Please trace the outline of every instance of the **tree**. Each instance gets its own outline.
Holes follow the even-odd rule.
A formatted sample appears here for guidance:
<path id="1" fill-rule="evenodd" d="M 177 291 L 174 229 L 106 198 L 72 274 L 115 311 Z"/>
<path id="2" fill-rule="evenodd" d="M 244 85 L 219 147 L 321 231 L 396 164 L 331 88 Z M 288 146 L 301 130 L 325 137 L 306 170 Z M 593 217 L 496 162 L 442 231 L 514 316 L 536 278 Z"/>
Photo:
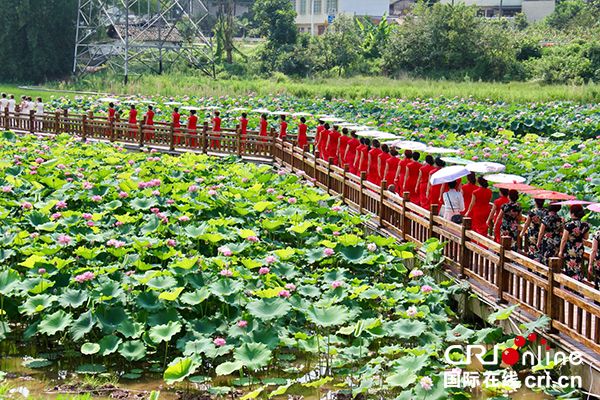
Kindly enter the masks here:
<path id="1" fill-rule="evenodd" d="M 6 81 L 39 82 L 49 79 L 61 78 L 68 74 L 72 68 L 77 6 L 77 0 L 10 0 L 3 2 L 0 14 L 0 52 L 2 59 L 0 66 L 0 80 Z"/>
<path id="2" fill-rule="evenodd" d="M 324 56 L 324 63 L 320 66 L 325 70 L 338 67 L 338 74 L 347 73 L 352 65 L 356 63 L 360 58 L 362 49 L 361 44 L 362 42 L 358 26 L 355 22 L 355 18 L 347 15 L 341 14 L 319 39 L 319 53 Z"/>
<path id="3" fill-rule="evenodd" d="M 217 22 L 215 28 L 215 35 L 217 40 L 216 53 L 217 57 L 221 57 L 224 51 L 226 55 L 226 62 L 229 64 L 233 63 L 233 51 L 236 50 L 233 42 L 236 26 L 234 16 L 234 0 L 219 0 L 219 7 L 217 17 Z"/>
<path id="4" fill-rule="evenodd" d="M 268 47 L 275 49 L 282 46 L 295 44 L 298 36 L 298 30 L 295 24 L 296 13 L 290 0 L 256 0 L 253 8 L 255 21 L 259 29 L 259 33 L 267 39 Z"/>

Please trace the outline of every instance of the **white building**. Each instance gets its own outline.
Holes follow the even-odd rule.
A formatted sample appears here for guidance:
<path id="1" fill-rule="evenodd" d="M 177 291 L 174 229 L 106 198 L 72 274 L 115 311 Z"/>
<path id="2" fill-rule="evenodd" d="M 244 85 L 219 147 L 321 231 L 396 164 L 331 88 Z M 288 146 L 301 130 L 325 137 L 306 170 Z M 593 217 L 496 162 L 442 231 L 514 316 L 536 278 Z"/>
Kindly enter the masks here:
<path id="1" fill-rule="evenodd" d="M 332 22 L 336 15 L 342 14 L 371 17 L 376 20 L 389 13 L 390 7 L 390 0 L 292 0 L 297 13 L 296 24 L 301 32 L 311 33 L 315 35 L 322 34 L 329 23 Z"/>
<path id="2" fill-rule="evenodd" d="M 511 17 L 518 13 L 523 13 L 529 21 L 533 22 L 544 18 L 552 13 L 555 8 L 555 0 L 439 0 L 443 4 L 452 4 L 460 2 L 470 6 L 474 5 L 478 7 L 482 16 L 491 17 L 496 17 L 501 15 L 507 17 Z"/>

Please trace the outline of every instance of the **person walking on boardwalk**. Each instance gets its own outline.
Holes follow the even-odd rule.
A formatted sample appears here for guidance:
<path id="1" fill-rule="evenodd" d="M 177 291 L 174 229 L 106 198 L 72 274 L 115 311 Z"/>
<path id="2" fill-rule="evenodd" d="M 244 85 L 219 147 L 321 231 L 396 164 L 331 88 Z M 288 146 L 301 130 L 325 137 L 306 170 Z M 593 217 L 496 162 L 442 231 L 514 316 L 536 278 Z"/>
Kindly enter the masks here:
<path id="1" fill-rule="evenodd" d="M 570 207 L 570 211 L 571 221 L 565 223 L 559 251 L 559 255 L 563 260 L 563 272 L 568 276 L 578 280 L 585 280 L 585 272 L 583 267 L 584 259 L 584 253 L 585 249 L 584 242 L 589 236 L 590 226 L 587 222 L 583 222 L 582 219 L 586 214 L 582 206 L 577 204 Z"/>
<path id="2" fill-rule="evenodd" d="M 337 163 L 340 167 L 344 167 L 344 161 L 347 148 L 349 141 L 350 143 L 351 137 L 349 136 L 349 132 L 347 128 L 343 128 L 341 131 L 341 135 L 339 139 L 339 143 L 338 148 L 336 152 L 336 157 Z"/>
<path id="3" fill-rule="evenodd" d="M 428 184 L 429 182 L 427 193 L 429 208 L 430 210 L 434 205 L 440 208 L 442 199 L 441 198 L 441 192 L 444 185 L 440 184 L 432 185 L 430 181 L 431 175 L 440 170 L 446 166 L 446 162 L 441 159 L 438 156 L 435 160 L 435 167 L 430 171 L 430 175 L 428 178 Z"/>
<path id="4" fill-rule="evenodd" d="M 197 126 L 198 118 L 196 114 L 196 110 L 190 110 L 190 115 L 187 122 L 187 134 L 191 136 L 188 139 L 188 143 L 190 147 L 195 148 L 198 146 L 197 135 Z"/>
<path id="5" fill-rule="evenodd" d="M 16 108 L 16 101 L 14 95 L 11 94 L 9 97 L 8 102 L 8 107 L 9 113 L 13 113 L 14 115 Z"/>
<path id="6" fill-rule="evenodd" d="M 530 258 L 535 259 L 539 253 L 540 249 L 537 245 L 538 241 L 539 233 L 543 220 L 547 213 L 547 210 L 544 206 L 544 199 L 534 199 L 535 207 L 528 212 L 527 217 L 522 230 L 522 234 L 519 238 L 519 242 L 521 242 L 521 237 L 524 237 L 523 252 Z"/>
<path id="7" fill-rule="evenodd" d="M 288 124 L 286 121 L 286 116 L 282 114 L 281 116 L 280 114 L 280 121 L 279 138 L 284 141 L 287 139 L 287 132 Z"/>
<path id="8" fill-rule="evenodd" d="M 464 200 L 461 193 L 456 190 L 457 185 L 457 181 L 452 181 L 447 183 L 448 191 L 442 195 L 443 205 L 441 211 L 441 215 L 446 219 L 454 222 L 452 217 L 460 216 L 464 209 Z"/>
<path id="9" fill-rule="evenodd" d="M 417 181 L 416 185 L 419 199 L 418 203 L 422 208 L 428 209 L 429 207 L 427 196 L 427 189 L 429 176 L 430 172 L 434 167 L 434 159 L 432 155 L 427 155 L 425 158 L 425 163 L 420 167 Z"/>
<path id="10" fill-rule="evenodd" d="M 214 111 L 214 116 L 212 120 L 213 125 L 212 128 L 213 134 L 210 136 L 213 136 L 213 139 L 211 139 L 211 146 L 210 144 L 211 149 L 220 149 L 220 141 L 221 123 L 222 121 L 220 117 L 220 112 L 218 111 Z"/>
<path id="11" fill-rule="evenodd" d="M 359 139 L 359 144 L 356 149 L 356 152 L 353 165 L 351 167 L 351 172 L 355 175 L 360 175 L 360 165 L 362 153 L 364 149 L 366 146 L 365 141 L 368 139 L 362 138 Z"/>
<path id="12" fill-rule="evenodd" d="M 249 123 L 246 112 L 243 112 L 239 120 L 240 131 L 241 139 L 242 151 L 244 151 L 246 143 L 248 130 L 248 123 Z"/>
<path id="13" fill-rule="evenodd" d="M 337 153 L 339 146 L 339 140 L 341 136 L 340 132 L 338 130 L 338 126 L 333 126 L 333 129 L 329 133 L 327 137 L 327 143 L 325 149 L 326 156 L 325 160 L 327 161 L 331 158 L 333 159 L 332 161 L 333 165 L 337 165 Z"/>
<path id="14" fill-rule="evenodd" d="M 406 167 L 412 160 L 412 150 L 404 150 L 404 158 L 399 162 L 398 167 L 394 181 L 396 186 L 396 192 L 402 196 L 405 190 L 404 187 L 404 183 L 406 171 Z"/>
<path id="15" fill-rule="evenodd" d="M 298 134 L 296 144 L 299 147 L 303 149 L 308 145 L 308 137 L 307 135 L 308 127 L 306 124 L 306 120 L 305 116 L 300 118 L 300 123 L 298 126 Z"/>
<path id="16" fill-rule="evenodd" d="M 383 176 L 387 182 L 388 186 L 394 186 L 394 191 L 396 187 L 394 182 L 396 174 L 400 160 L 398 156 L 399 154 L 396 148 L 392 147 L 390 151 L 390 157 L 386 160 L 385 165 L 383 169 Z"/>
<path id="17" fill-rule="evenodd" d="M 543 217 L 538 235 L 537 246 L 539 250 L 536 260 L 546 265 L 552 257 L 558 257 L 562 237 L 564 229 L 564 219 L 558 215 L 561 208 L 560 205 L 551 204 L 548 208 L 546 215 Z"/>
<path id="18" fill-rule="evenodd" d="M 511 237 L 511 248 L 515 250 L 519 249 L 518 237 L 520 236 L 520 220 L 522 213 L 522 208 L 518 203 L 519 193 L 515 190 L 510 190 L 508 196 L 509 202 L 502 205 L 495 221 L 495 226 L 500 226 L 500 237 Z"/>
<path id="19" fill-rule="evenodd" d="M 152 105 L 148 105 L 147 111 L 144 117 L 144 121 L 143 125 L 145 125 L 145 140 L 148 141 L 152 140 L 154 137 L 154 118 L 155 114 Z"/>
<path id="20" fill-rule="evenodd" d="M 368 154 L 367 175 L 367 179 L 372 183 L 379 185 L 380 179 L 378 171 L 378 156 L 382 153 L 381 146 L 380 142 L 374 138 L 372 147 L 369 151 Z"/>
<path id="21" fill-rule="evenodd" d="M 463 195 L 463 199 L 465 204 L 465 213 L 470 207 L 470 203 L 472 200 L 473 193 L 477 188 L 477 178 L 475 173 L 471 172 L 467 177 L 467 183 L 461 186 L 461 191 Z"/>
<path id="22" fill-rule="evenodd" d="M 263 138 L 261 139 L 262 143 L 267 141 L 268 131 L 268 126 L 267 115 L 262 113 L 261 118 L 259 124 L 259 135 Z"/>
<path id="23" fill-rule="evenodd" d="M 326 160 L 327 160 L 327 148 L 329 141 L 329 137 L 331 133 L 330 126 L 328 123 L 324 123 L 324 128 L 321 133 L 320 138 L 318 150 L 319 150 L 319 155 L 321 159 Z"/>
<path id="24" fill-rule="evenodd" d="M 314 145 L 313 152 L 318 151 L 316 150 L 320 151 L 322 145 L 322 132 L 325 130 L 324 121 L 323 121 L 319 119 L 318 121 L 318 125 L 316 129 L 316 133 Z"/>
<path id="25" fill-rule="evenodd" d="M 403 187 L 404 192 L 410 192 L 410 201 L 415 204 L 420 205 L 420 200 L 417 183 L 419 177 L 419 173 L 422 165 L 419 161 L 420 157 L 420 153 L 416 151 L 412 155 L 412 160 L 408 162 L 405 168 L 406 172 Z"/>
<path id="26" fill-rule="evenodd" d="M 501 229 L 500 225 L 495 223 L 497 217 L 500 212 L 503 205 L 509 203 L 510 201 L 508 197 L 509 193 L 509 189 L 499 188 L 500 197 L 494 200 L 488 220 L 488 226 L 493 227 L 493 235 L 494 239 L 497 243 L 501 243 L 501 235 L 500 231 Z"/>
<path id="27" fill-rule="evenodd" d="M 348 143 L 344 156 L 344 164 L 348 165 L 349 172 L 356 174 L 355 168 L 354 167 L 355 161 L 357 157 L 357 150 L 361 143 L 355 131 L 352 131 Z"/>
<path id="28" fill-rule="evenodd" d="M 174 138 L 174 144 L 179 146 L 182 142 L 181 133 L 181 129 L 179 129 L 181 126 L 181 121 L 180 123 L 181 116 L 179 112 L 179 108 L 175 107 L 173 110 L 172 117 L 171 115 L 172 119 Z"/>
<path id="29" fill-rule="evenodd" d="M 378 180 L 377 185 L 381 185 L 383 180 L 385 179 L 385 171 L 387 163 L 387 160 L 391 158 L 390 150 L 388 144 L 384 144 L 380 146 L 382 152 L 378 155 L 377 162 Z M 387 183 L 387 180 L 386 183 L 388 186 L 394 183 Z"/>
<path id="30" fill-rule="evenodd" d="M 488 219 L 492 208 L 490 203 L 493 193 L 491 189 L 489 189 L 489 182 L 484 178 L 479 176 L 478 181 L 479 186 L 473 192 L 472 197 L 469 203 L 469 207 L 465 213 L 465 216 L 472 218 L 472 230 L 483 236 L 487 236 L 489 229 Z"/>
<path id="31" fill-rule="evenodd" d="M 116 111 L 115 106 L 113 102 L 110 102 L 108 106 L 108 121 L 109 123 L 113 123 L 116 119 Z"/>
<path id="32" fill-rule="evenodd" d="M 6 93 L 2 93 L 0 99 L 0 113 L 5 113 L 8 106 L 8 102 L 7 95 Z"/>
<path id="33" fill-rule="evenodd" d="M 368 163 L 369 153 L 371 149 L 371 143 L 369 139 L 365 138 L 364 141 L 364 145 L 360 152 L 359 162 L 358 167 L 358 173 L 360 176 L 363 172 L 368 173 Z"/>
<path id="34" fill-rule="evenodd" d="M 137 110 L 135 104 L 131 104 L 130 107 L 128 119 L 130 138 L 134 138 L 137 127 Z"/>

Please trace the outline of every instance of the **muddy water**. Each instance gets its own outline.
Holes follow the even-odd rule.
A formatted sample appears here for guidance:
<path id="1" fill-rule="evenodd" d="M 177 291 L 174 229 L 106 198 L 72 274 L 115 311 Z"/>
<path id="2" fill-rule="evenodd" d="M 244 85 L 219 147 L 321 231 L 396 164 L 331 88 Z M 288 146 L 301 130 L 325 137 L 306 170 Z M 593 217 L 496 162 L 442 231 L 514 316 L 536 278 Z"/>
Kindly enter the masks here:
<path id="1" fill-rule="evenodd" d="M 0 370 L 7 373 L 6 380 L 12 388 L 25 387 L 30 391 L 30 396 L 37 399 L 54 399 L 60 395 L 76 394 L 73 388 L 68 388 L 69 384 L 82 381 L 82 375 L 72 374 L 62 370 L 56 364 L 42 369 L 33 369 L 22 366 L 23 359 L 19 357 L 5 357 L 0 360 Z M 121 379 L 118 384 L 119 388 L 130 392 L 130 399 L 139 398 L 134 395 L 139 395 L 146 398 L 152 390 L 160 391 L 160 400 L 175 400 L 179 399 L 177 391 L 193 390 L 204 385 L 188 384 L 184 383 L 171 387 L 167 387 L 159 374 L 145 373 L 141 378 L 133 380 Z M 326 389 L 319 394 L 317 390 L 294 387 L 290 389 L 289 394 L 299 395 L 305 400 L 324 400 L 334 398 L 328 395 Z M 511 398 L 517 400 L 540 400 L 551 399 L 551 397 L 523 388 L 512 394 Z M 492 397 L 480 392 L 474 392 L 472 399 L 477 400 L 484 400 Z M 106 392 L 101 395 L 94 396 L 94 399 L 103 400 L 111 400 L 110 392 Z M 216 382 L 217 385 L 227 385 L 226 381 Z M 57 386 L 63 390 L 53 391 Z M 281 396 L 280 399 L 287 399 L 287 396 Z M 102 381 L 101 375 L 98 379 Z"/>

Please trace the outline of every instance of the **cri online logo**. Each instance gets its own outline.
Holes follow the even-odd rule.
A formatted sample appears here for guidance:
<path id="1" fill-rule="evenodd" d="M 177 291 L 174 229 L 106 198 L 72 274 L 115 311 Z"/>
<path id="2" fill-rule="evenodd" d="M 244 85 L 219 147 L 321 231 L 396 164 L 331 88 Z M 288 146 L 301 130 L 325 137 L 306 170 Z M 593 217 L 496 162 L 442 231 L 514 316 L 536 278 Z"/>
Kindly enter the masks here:
<path id="1" fill-rule="evenodd" d="M 553 360 L 556 366 L 560 363 L 567 363 L 573 365 L 579 365 L 583 363 L 583 358 L 581 353 L 577 351 L 568 354 L 562 351 L 558 351 L 550 352 L 552 349 L 545 338 L 538 339 L 537 333 L 530 333 L 526 338 L 520 335 L 514 338 L 514 346 L 502 349 L 501 354 L 501 361 L 505 364 L 512 367 L 520 361 L 522 365 L 530 366 L 534 366 L 542 362 L 546 364 Z M 494 345 L 494 351 L 490 353 L 493 357 L 484 358 L 485 354 L 489 354 L 489 345 L 454 345 L 448 346 L 444 354 L 445 361 L 449 364 L 454 365 L 470 365 L 474 356 L 482 365 L 498 365 L 500 360 L 498 356 L 501 349 L 498 345 Z M 452 353 L 462 353 L 464 357 L 457 361 L 452 355 Z M 525 348 L 529 344 L 532 350 L 537 343 L 537 351 L 525 350 Z"/>

